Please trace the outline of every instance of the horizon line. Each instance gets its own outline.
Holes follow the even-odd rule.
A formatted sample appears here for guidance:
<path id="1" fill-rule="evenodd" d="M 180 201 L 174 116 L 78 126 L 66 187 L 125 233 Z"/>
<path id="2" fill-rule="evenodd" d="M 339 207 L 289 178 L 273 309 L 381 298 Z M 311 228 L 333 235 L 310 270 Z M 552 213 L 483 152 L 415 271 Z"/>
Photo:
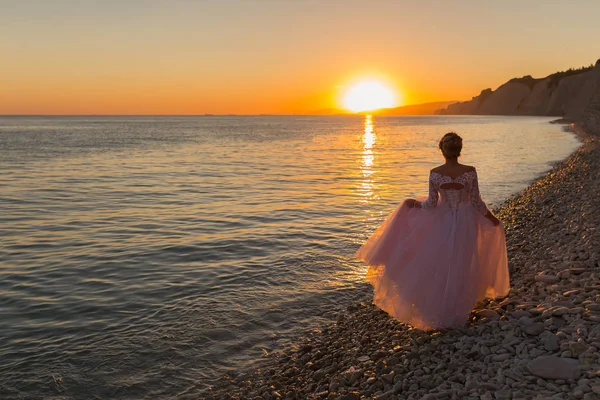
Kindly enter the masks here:
<path id="1" fill-rule="evenodd" d="M 359 116 L 367 114 L 376 114 L 383 111 L 409 107 L 439 103 L 444 103 L 461 102 L 456 100 L 436 101 L 421 103 L 415 103 L 394 107 L 385 108 L 369 111 L 361 111 L 357 112 L 347 111 L 347 112 L 342 109 L 330 108 L 333 110 L 339 110 L 339 112 L 327 113 L 319 113 L 318 111 L 305 113 L 217 113 L 180 114 L 137 114 L 133 113 L 113 114 L 94 113 L 88 114 L 40 114 L 32 113 L 6 114 L 0 113 L 0 117 L 50 117 L 55 116 L 59 117 L 92 116 L 180 116 L 192 116 L 196 117 L 201 116 Z M 436 115 L 434 114 L 414 114 L 414 116 L 421 115 Z M 403 114 L 406 116 L 410 116 L 410 114 Z M 322 110 L 328 110 L 327 108 Z"/>
<path id="2" fill-rule="evenodd" d="M 0 117 L 250 117 L 273 116 L 307 116 L 330 117 L 341 116 L 350 117 L 354 116 L 361 117 L 367 115 L 371 115 L 381 117 L 397 117 L 410 116 L 414 117 L 421 116 L 439 116 L 436 114 L 410 114 L 388 115 L 379 115 L 375 112 L 360 112 L 362 113 L 330 114 L 0 114 Z M 444 116 L 453 116 L 451 115 L 441 115 Z"/>

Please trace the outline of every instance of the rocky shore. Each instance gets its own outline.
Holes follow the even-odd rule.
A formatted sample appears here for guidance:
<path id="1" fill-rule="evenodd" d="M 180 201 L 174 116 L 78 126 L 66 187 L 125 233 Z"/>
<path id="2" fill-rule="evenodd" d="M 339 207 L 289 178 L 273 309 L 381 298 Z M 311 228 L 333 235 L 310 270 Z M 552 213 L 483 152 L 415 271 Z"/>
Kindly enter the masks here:
<path id="1" fill-rule="evenodd" d="M 496 212 L 506 227 L 512 290 L 507 298 L 485 301 L 478 304 L 467 327 L 458 330 L 422 332 L 399 323 L 367 302 L 349 306 L 340 314 L 336 322 L 321 329 L 312 330 L 292 347 L 274 356 L 262 367 L 251 373 L 225 378 L 214 387 L 207 399 L 338 399 L 342 400 L 385 399 L 600 399 L 600 202 L 600 140 L 574 127 L 584 142 L 579 150 L 521 193 L 505 202 Z"/>

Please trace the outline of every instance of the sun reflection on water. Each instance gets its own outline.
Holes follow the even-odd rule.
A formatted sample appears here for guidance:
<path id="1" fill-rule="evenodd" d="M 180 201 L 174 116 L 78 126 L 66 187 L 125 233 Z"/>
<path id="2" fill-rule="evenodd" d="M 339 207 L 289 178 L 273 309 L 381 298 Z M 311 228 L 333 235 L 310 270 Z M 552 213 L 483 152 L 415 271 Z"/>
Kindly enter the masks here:
<path id="1" fill-rule="evenodd" d="M 361 186 L 361 193 L 363 197 L 363 202 L 369 202 L 377 198 L 373 190 L 373 181 L 370 176 L 375 172 L 374 167 L 374 153 L 373 149 L 376 142 L 376 135 L 374 132 L 374 127 L 373 120 L 371 115 L 366 115 L 365 118 L 364 129 L 364 133 L 362 136 L 363 145 L 361 170 L 363 175 L 363 180 Z"/>

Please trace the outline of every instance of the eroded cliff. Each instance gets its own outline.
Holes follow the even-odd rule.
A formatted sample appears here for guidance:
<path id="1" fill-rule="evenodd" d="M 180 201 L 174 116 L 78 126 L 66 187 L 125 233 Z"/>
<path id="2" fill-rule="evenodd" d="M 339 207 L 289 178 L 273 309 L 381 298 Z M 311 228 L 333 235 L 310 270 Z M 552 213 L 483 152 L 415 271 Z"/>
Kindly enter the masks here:
<path id="1" fill-rule="evenodd" d="M 585 118 L 590 121 L 598 119 L 596 112 L 600 112 L 600 96 L 598 92 L 600 88 L 600 59 L 595 66 L 555 73 L 545 78 L 536 79 L 529 76 L 512 79 L 495 90 L 485 89 L 480 94 L 469 101 L 455 103 L 440 111 L 439 114 L 449 115 L 456 114 L 492 115 L 524 115 L 557 116 L 576 121 L 581 121 Z"/>

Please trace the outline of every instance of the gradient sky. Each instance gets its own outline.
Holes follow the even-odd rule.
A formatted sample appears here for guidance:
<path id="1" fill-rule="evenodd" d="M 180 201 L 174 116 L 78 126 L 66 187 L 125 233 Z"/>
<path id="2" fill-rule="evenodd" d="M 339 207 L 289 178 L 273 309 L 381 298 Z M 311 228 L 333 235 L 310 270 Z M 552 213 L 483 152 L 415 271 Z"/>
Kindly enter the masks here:
<path id="1" fill-rule="evenodd" d="M 592 64 L 600 57 L 600 0 L 501 0 L 438 0 L 375 0 L 365 1 L 343 0 L 164 0 L 54 0 L 0 0 L 0 114 L 123 114 L 302 113 L 337 106 L 340 94 L 351 82 L 364 77 L 381 77 L 400 92 L 405 104 L 434 101 L 469 99 L 487 87 L 495 88 L 510 78 L 530 74 L 538 78 L 560 70 Z"/>

